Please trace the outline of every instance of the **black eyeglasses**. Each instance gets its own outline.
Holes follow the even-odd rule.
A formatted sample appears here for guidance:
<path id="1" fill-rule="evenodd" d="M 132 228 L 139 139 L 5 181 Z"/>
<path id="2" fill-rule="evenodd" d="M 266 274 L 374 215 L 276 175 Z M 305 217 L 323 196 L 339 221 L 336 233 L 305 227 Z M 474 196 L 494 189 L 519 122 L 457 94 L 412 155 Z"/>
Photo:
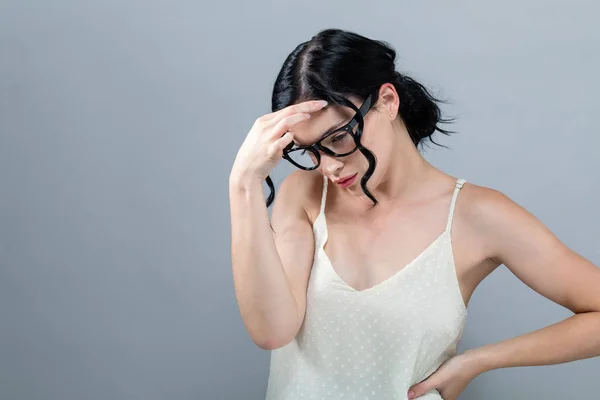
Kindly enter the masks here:
<path id="1" fill-rule="evenodd" d="M 360 137 L 359 132 L 363 131 L 364 117 L 371 108 L 373 95 L 369 95 L 361 106 L 358 111 L 347 124 L 330 132 L 325 134 L 320 140 L 313 144 L 304 146 L 291 143 L 283 150 L 283 158 L 287 160 L 295 166 L 304 170 L 312 170 L 317 168 L 320 164 L 320 151 L 325 153 L 334 157 L 345 157 L 355 152 L 358 147 Z"/>
<path id="2" fill-rule="evenodd" d="M 319 152 L 321 151 L 334 157 L 344 157 L 354 153 L 357 149 L 364 126 L 364 118 L 374 104 L 375 93 L 371 93 L 366 99 L 350 121 L 345 125 L 330 132 L 325 134 L 320 140 L 313 144 L 307 146 L 297 145 L 293 142 L 284 148 L 282 157 L 300 169 L 309 170 L 315 170 L 320 164 L 321 157 Z M 270 190 L 270 194 L 266 202 L 267 209 L 273 201 L 275 192 L 274 185 L 270 176 L 266 176 L 266 182 Z"/>

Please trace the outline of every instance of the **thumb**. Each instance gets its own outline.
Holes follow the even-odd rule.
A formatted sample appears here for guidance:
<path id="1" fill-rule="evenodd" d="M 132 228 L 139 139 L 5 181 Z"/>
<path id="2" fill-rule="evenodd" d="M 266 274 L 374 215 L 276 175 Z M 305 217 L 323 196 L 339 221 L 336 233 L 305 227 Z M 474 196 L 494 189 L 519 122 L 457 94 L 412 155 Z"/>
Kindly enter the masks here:
<path id="1" fill-rule="evenodd" d="M 426 381 L 419 383 L 409 388 L 408 393 L 408 397 L 409 399 L 413 399 L 421 396 L 432 389 L 433 389 L 427 381 Z"/>

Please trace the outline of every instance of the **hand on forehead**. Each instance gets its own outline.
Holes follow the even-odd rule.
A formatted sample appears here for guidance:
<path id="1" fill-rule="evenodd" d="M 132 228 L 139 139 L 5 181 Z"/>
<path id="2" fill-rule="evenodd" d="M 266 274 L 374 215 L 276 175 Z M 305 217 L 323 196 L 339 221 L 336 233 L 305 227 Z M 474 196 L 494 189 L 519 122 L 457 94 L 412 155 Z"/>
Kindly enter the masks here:
<path id="1" fill-rule="evenodd" d="M 335 104 L 330 104 L 321 110 L 311 113 L 311 118 L 295 125 L 291 131 L 294 135 L 294 142 L 300 145 L 309 145 L 315 143 L 323 137 L 348 123 L 355 113 L 353 109 Z"/>

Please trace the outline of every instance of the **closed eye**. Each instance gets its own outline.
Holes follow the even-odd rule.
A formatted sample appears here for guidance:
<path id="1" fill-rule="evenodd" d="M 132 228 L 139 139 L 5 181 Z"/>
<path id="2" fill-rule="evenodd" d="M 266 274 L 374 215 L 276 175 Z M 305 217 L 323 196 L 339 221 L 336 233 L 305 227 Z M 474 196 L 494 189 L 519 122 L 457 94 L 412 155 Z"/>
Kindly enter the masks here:
<path id="1" fill-rule="evenodd" d="M 348 134 L 346 133 L 341 133 L 343 134 L 336 135 L 332 140 L 332 142 L 336 142 L 344 139 Z"/>

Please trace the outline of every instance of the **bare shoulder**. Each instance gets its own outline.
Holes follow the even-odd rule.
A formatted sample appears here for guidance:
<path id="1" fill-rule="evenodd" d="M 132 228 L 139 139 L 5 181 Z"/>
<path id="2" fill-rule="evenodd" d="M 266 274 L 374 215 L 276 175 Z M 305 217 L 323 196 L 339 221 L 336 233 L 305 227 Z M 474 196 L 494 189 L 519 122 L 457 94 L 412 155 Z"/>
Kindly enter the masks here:
<path id="1" fill-rule="evenodd" d="M 539 219 L 531 212 L 499 190 L 473 185 L 466 185 L 462 206 L 456 205 L 465 224 L 472 233 L 486 257 L 503 264 L 524 283 L 547 298 L 575 312 L 600 311 L 600 293 L 597 289 L 600 285 L 600 269 L 584 256 L 577 253 L 564 243 Z"/>
<path id="2" fill-rule="evenodd" d="M 492 213 L 498 204 L 506 202 L 509 199 L 503 195 L 500 191 L 489 187 L 483 186 L 467 181 L 462 187 L 457 198 L 454 212 L 452 233 L 459 258 L 462 258 L 464 263 L 472 267 L 476 267 L 486 263 L 489 267 L 493 269 L 492 265 L 496 266 L 499 264 L 493 258 L 489 250 L 485 239 L 482 235 L 481 227 L 486 225 L 487 215 Z"/>
<path id="3" fill-rule="evenodd" d="M 472 233 L 488 258 L 506 264 L 510 261 L 515 261 L 510 255 L 514 256 L 516 247 L 529 243 L 530 249 L 535 248 L 539 250 L 562 247 L 564 246 L 549 228 L 531 212 L 500 190 L 488 187 L 465 183 L 463 190 L 462 206 L 457 203 L 456 211 L 460 213 L 461 219 Z"/>
<path id="4" fill-rule="evenodd" d="M 460 192 L 459 200 L 457 200 L 456 211 L 465 222 L 477 224 L 483 222 L 488 218 L 493 216 L 497 211 L 512 212 L 516 211 L 512 207 L 515 203 L 501 191 L 494 188 L 478 185 L 470 182 L 466 182 Z"/>
<path id="5" fill-rule="evenodd" d="M 500 228 L 509 224 L 523 224 L 535 217 L 516 202 L 500 190 L 493 188 L 466 182 L 463 187 L 457 201 L 455 212 L 462 224 L 463 228 L 478 247 L 482 254 L 482 258 L 494 260 L 500 263 L 502 262 L 495 250 L 492 242 L 495 240 L 494 233 L 499 233 Z"/>
<path id="6" fill-rule="evenodd" d="M 318 214 L 323 184 L 323 176 L 318 171 L 314 170 L 309 171 L 297 169 L 286 176 L 276 192 L 272 213 L 274 219 L 280 219 L 281 214 L 288 214 L 292 211 L 300 212 L 304 212 L 308 220 L 312 223 Z"/>

